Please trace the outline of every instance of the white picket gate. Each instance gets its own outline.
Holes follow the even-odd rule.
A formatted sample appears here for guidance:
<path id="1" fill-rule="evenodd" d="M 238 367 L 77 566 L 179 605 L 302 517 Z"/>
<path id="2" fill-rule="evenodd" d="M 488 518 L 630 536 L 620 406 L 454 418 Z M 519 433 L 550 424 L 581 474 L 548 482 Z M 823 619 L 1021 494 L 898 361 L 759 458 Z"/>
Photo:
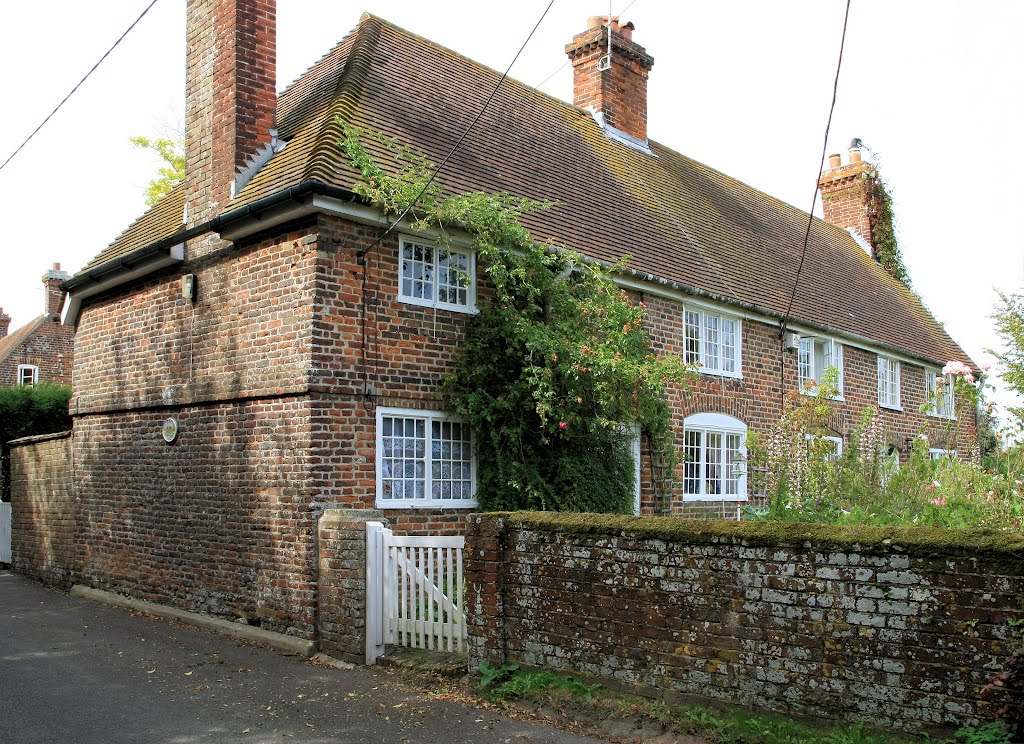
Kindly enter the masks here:
<path id="1" fill-rule="evenodd" d="M 12 505 L 8 502 L 0 502 L 0 563 L 10 564 L 12 560 L 12 550 L 11 546 L 12 536 Z"/>
<path id="2" fill-rule="evenodd" d="M 378 522 L 367 522 L 367 664 L 383 654 L 386 644 L 451 652 L 463 652 L 466 635 L 465 613 L 463 607 L 463 558 L 464 536 L 398 536 Z"/>

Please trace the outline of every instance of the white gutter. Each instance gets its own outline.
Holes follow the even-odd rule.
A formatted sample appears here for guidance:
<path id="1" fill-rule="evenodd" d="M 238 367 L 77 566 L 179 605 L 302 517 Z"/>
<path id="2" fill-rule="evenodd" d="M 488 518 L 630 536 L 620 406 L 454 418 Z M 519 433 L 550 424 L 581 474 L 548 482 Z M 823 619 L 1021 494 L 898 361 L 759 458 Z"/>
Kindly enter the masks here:
<path id="1" fill-rule="evenodd" d="M 115 274 L 106 279 L 101 279 L 87 285 L 75 288 L 69 292 L 69 301 L 65 307 L 62 321 L 64 325 L 74 325 L 77 321 L 83 300 L 90 297 L 122 285 L 166 267 L 183 262 L 185 253 L 184 248 L 184 243 L 178 243 L 168 248 L 166 254 L 157 254 L 151 259 L 141 263 L 122 273 Z"/>

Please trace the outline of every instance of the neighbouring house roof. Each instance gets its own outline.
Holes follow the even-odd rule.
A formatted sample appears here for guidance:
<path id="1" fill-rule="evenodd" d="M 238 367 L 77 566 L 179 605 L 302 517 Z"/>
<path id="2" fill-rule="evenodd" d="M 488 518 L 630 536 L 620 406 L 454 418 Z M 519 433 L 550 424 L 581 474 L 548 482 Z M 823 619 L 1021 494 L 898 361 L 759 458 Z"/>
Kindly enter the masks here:
<path id="1" fill-rule="evenodd" d="M 524 217 L 525 225 L 537 239 L 566 245 L 595 259 L 612 262 L 629 253 L 631 269 L 776 317 L 785 313 L 798 269 L 808 214 L 654 141 L 649 155 L 608 137 L 590 113 L 508 78 L 475 129 L 447 164 L 439 179 L 447 192 L 498 191 L 558 203 L 554 208 Z M 223 213 L 310 181 L 349 190 L 359 178 L 339 146 L 342 119 L 383 133 L 440 163 L 476 115 L 501 74 L 376 17 L 365 15 L 357 28 L 278 97 L 278 129 L 288 147 L 268 161 Z M 793 322 L 832 329 L 937 362 L 955 359 L 976 366 L 910 290 L 883 270 L 844 230 L 815 218 L 792 313 Z M 179 187 L 130 227 L 82 271 L 89 270 L 180 231 L 185 188 Z M 368 136 L 364 142 L 384 167 L 394 166 L 390 155 Z"/>
<path id="2" fill-rule="evenodd" d="M 31 338 L 37 329 L 47 320 L 49 316 L 43 315 L 29 322 L 29 323 L 10 334 L 0 339 L 0 366 L 27 341 Z"/>

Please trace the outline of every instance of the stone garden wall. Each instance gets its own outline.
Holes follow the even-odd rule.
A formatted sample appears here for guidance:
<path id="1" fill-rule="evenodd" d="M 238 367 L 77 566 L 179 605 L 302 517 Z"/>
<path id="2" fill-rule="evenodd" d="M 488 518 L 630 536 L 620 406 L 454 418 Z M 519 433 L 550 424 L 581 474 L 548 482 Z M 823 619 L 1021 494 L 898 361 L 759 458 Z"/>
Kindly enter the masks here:
<path id="1" fill-rule="evenodd" d="M 995 717 L 994 704 L 981 698 L 982 688 L 1022 639 L 1024 628 L 1024 536 L 1003 533 L 883 528 L 846 528 L 668 519 L 519 513 L 471 516 L 466 545 L 470 664 L 515 662 L 583 674 L 613 685 L 669 699 L 699 699 L 832 719 L 839 718 L 899 729 L 945 728 Z"/>

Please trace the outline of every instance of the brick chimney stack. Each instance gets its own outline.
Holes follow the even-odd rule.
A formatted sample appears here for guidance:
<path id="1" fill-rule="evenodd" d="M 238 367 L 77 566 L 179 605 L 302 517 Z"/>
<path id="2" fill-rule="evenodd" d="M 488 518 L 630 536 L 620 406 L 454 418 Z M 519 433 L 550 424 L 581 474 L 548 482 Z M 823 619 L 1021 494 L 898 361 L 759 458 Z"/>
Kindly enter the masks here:
<path id="1" fill-rule="evenodd" d="M 623 133 L 645 145 L 647 141 L 647 78 L 654 61 L 646 50 L 632 41 L 633 23 L 628 23 L 620 27 L 618 16 L 611 16 L 611 46 L 610 65 L 607 64 L 609 41 L 609 16 L 594 16 L 589 18 L 587 31 L 577 34 L 565 48 L 574 68 L 574 105 L 601 113 L 604 124 Z"/>
<path id="2" fill-rule="evenodd" d="M 276 127 L 276 0 L 187 0 L 186 141 L 187 171 L 187 213 L 189 226 L 201 223 L 223 210 L 231 198 L 234 179 L 247 158 L 272 141 L 271 131 Z"/>
<path id="3" fill-rule="evenodd" d="M 818 182 L 822 198 L 824 219 L 839 227 L 852 230 L 874 251 L 867 203 L 868 199 L 868 180 L 875 172 L 874 166 L 862 160 L 860 149 L 856 147 L 849 149 L 849 162 L 844 166 L 840 154 L 830 154 L 828 168 L 822 172 Z"/>
<path id="4" fill-rule="evenodd" d="M 42 278 L 45 291 L 45 312 L 47 316 L 55 319 L 59 318 L 64 301 L 65 293 L 61 288 L 62 283 L 69 278 L 69 274 L 60 268 L 60 263 L 53 263 L 52 268 L 45 273 Z"/>
<path id="5" fill-rule="evenodd" d="M 11 318 L 8 314 L 4 313 L 2 308 L 0 308 L 0 338 L 6 337 L 8 335 Z"/>

